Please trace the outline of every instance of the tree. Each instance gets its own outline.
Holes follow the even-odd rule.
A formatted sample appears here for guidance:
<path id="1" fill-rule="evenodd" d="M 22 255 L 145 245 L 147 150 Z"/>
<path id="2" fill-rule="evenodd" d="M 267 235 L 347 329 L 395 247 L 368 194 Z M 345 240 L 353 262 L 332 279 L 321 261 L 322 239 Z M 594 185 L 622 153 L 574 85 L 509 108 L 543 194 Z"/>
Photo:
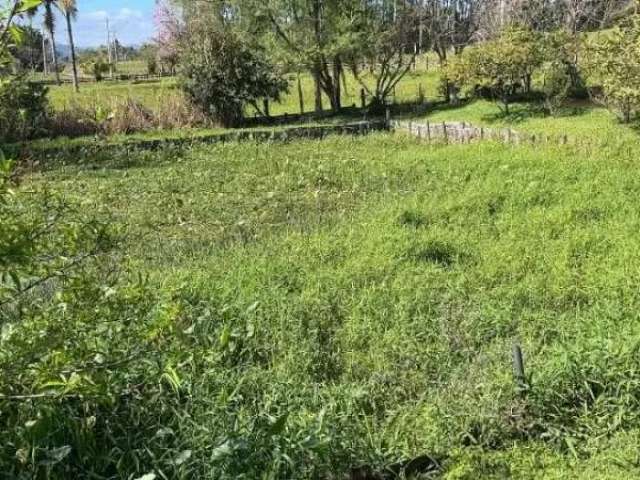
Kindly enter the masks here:
<path id="1" fill-rule="evenodd" d="M 15 24 L 17 19 L 39 7 L 43 0 L 13 0 L 0 7 L 0 67 L 6 65 L 12 57 L 10 50 L 20 44 L 24 34 L 23 29 Z"/>
<path id="2" fill-rule="evenodd" d="M 53 6 L 56 0 L 43 0 L 44 12 L 44 16 L 43 21 L 44 27 L 48 34 L 51 44 L 52 56 L 54 67 L 56 81 L 59 85 L 61 83 L 58 63 L 57 50 L 55 38 L 55 31 L 56 25 L 55 16 L 53 12 Z"/>
<path id="3" fill-rule="evenodd" d="M 521 90 L 529 93 L 531 86 L 531 80 L 534 72 L 542 63 L 543 59 L 539 36 L 527 28 L 513 26 L 507 28 L 498 38 L 469 48 L 445 70 L 445 78 L 450 81 L 469 86 L 487 89 L 501 104 L 505 114 L 509 114 L 509 105 L 514 94 Z"/>
<path id="4" fill-rule="evenodd" d="M 423 17 L 421 23 L 425 29 L 433 50 L 439 57 L 441 64 L 445 63 L 450 52 L 460 54 L 471 41 L 478 28 L 479 13 L 483 4 L 483 0 L 423 0 L 420 10 Z"/>
<path id="5" fill-rule="evenodd" d="M 99 57 L 87 62 L 81 64 L 82 69 L 85 74 L 93 76 L 96 82 L 99 82 L 103 80 L 105 74 L 109 72 L 111 68 L 111 65 L 101 57 Z"/>
<path id="6" fill-rule="evenodd" d="M 344 78 L 345 60 L 353 51 L 352 41 L 354 30 L 359 24 L 359 14 L 370 2 L 361 0 L 247 0 L 238 3 L 232 15 L 225 14 L 225 21 L 240 24 L 243 30 L 261 35 L 266 43 L 276 46 L 284 51 L 286 56 L 304 66 L 313 77 L 315 85 L 315 108 L 317 113 L 322 110 L 322 92 L 329 98 L 332 111 L 337 112 L 342 108 L 342 85 Z M 388 6 L 390 2 L 384 1 L 382 7 Z"/>
<path id="7" fill-rule="evenodd" d="M 287 87 L 287 82 L 275 73 L 272 65 L 265 61 L 263 53 L 255 46 L 247 44 L 232 32 L 226 29 L 216 29 L 204 28 L 189 32 L 189 39 L 182 52 L 182 87 L 188 97 L 206 113 L 227 127 L 234 127 L 241 124 L 246 106 L 250 104 L 260 112 L 258 100 L 262 98 L 278 100 Z"/>
<path id="8" fill-rule="evenodd" d="M 70 45 L 72 68 L 73 83 L 74 89 L 77 93 L 79 90 L 79 83 L 78 78 L 77 63 L 73 33 L 72 28 L 72 20 L 75 20 L 77 13 L 77 5 L 76 0 L 58 0 L 57 5 L 64 17 L 66 22 L 69 45 Z"/>
<path id="9" fill-rule="evenodd" d="M 16 61 L 21 70 L 30 70 L 39 71 L 43 70 L 44 60 L 42 48 L 43 40 L 42 33 L 38 30 L 29 26 L 22 27 L 22 38 L 20 44 L 11 47 L 10 52 Z"/>
<path id="10" fill-rule="evenodd" d="M 157 60 L 160 64 L 163 70 L 166 65 L 170 73 L 174 73 L 179 60 L 180 44 L 186 33 L 186 27 L 181 14 L 182 13 L 176 4 L 170 0 L 157 0 L 154 16 L 157 32 L 155 39 Z M 151 64 L 148 59 L 148 65 Z"/>
<path id="11" fill-rule="evenodd" d="M 633 15 L 620 26 L 600 34 L 589 43 L 586 65 L 592 81 L 600 86 L 602 92 L 595 95 L 595 99 L 617 114 L 624 123 L 630 122 L 640 109 L 640 15 Z"/>
<path id="12" fill-rule="evenodd" d="M 353 51 L 350 56 L 349 65 L 354 76 L 364 90 L 373 98 L 372 105 L 376 110 L 380 110 L 398 83 L 407 73 L 414 63 L 417 51 L 414 47 L 417 23 L 415 9 L 403 9 L 399 12 L 395 10 L 392 22 L 385 18 L 384 12 L 371 7 L 369 12 L 363 12 L 364 18 L 360 27 L 355 30 L 353 45 Z M 370 67 L 366 70 L 375 77 L 375 81 L 373 87 L 363 79 L 361 66 L 363 62 Z"/>

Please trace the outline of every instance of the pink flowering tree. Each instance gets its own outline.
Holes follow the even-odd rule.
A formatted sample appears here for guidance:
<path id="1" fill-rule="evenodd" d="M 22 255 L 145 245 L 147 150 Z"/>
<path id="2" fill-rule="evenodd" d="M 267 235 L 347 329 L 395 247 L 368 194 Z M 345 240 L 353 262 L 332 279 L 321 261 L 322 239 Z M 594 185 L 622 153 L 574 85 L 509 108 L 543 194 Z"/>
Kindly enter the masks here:
<path id="1" fill-rule="evenodd" d="M 156 5 L 154 15 L 154 19 L 157 33 L 155 39 L 158 49 L 158 60 L 163 71 L 167 68 L 171 73 L 175 73 L 175 69 L 178 63 L 179 57 L 180 43 L 185 33 L 185 27 L 181 10 L 172 0 L 156 0 Z"/>

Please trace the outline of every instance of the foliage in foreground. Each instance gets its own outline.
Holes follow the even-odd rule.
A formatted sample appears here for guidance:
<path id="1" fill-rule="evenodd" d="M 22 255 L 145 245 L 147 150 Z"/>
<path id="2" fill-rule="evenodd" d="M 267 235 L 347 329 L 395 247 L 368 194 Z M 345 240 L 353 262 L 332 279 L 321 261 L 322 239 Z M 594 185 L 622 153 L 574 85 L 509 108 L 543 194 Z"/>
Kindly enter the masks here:
<path id="1" fill-rule="evenodd" d="M 23 77 L 0 77 L 0 142 L 13 142 L 42 135 L 47 126 L 48 103 L 46 87 L 26 81 Z"/>

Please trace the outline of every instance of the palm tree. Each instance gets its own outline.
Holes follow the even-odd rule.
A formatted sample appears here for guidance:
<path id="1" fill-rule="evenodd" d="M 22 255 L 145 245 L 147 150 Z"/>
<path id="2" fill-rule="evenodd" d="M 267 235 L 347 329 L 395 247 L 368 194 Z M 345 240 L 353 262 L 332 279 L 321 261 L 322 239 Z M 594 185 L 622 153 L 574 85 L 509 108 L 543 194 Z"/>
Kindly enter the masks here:
<path id="1" fill-rule="evenodd" d="M 70 47 L 72 67 L 73 81 L 74 91 L 79 92 L 79 87 L 77 65 L 76 55 L 73 35 L 72 26 L 72 20 L 75 20 L 78 12 L 76 0 L 58 0 L 57 5 L 65 18 L 67 27 L 68 40 Z"/>
<path id="2" fill-rule="evenodd" d="M 49 35 L 52 47 L 52 57 L 54 65 L 55 74 L 57 83 L 60 84 L 60 76 L 58 66 L 57 53 L 56 49 L 55 34 L 55 18 L 52 7 L 55 0 L 44 0 L 44 27 L 48 34 Z"/>

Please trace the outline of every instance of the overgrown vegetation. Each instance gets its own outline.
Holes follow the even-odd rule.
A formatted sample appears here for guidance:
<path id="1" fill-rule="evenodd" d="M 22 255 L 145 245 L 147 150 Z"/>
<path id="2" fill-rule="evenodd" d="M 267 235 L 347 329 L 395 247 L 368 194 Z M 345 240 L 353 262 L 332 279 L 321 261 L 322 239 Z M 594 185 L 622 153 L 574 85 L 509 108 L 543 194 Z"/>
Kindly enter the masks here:
<path id="1" fill-rule="evenodd" d="M 127 269 L 149 278 L 141 287 L 124 280 L 97 290 L 88 303 L 68 300 L 63 332 L 75 340 L 61 358 L 53 340 L 39 371 L 48 380 L 61 371 L 76 370 L 80 378 L 59 383 L 7 381 L 15 393 L 55 395 L 44 403 L 12 402 L 12 409 L 23 408 L 4 438 L 17 449 L 6 452 L 3 471 L 18 472 L 49 468 L 53 477 L 90 471 L 106 476 L 135 477 L 150 473 L 180 478 L 288 477 L 312 478 L 384 471 L 384 467 L 427 454 L 440 464 L 445 478 L 481 477 L 503 471 L 522 478 L 538 474 L 577 475 L 588 465 L 594 478 L 638 473 L 629 439 L 638 432 L 634 312 L 639 301 L 627 279 L 635 264 L 635 174 L 625 149 L 613 149 L 591 156 L 575 156 L 570 149 L 517 149 L 491 144 L 429 148 L 414 141 L 383 135 L 356 140 L 344 138 L 270 145 L 230 144 L 185 151 L 111 153 L 88 157 L 34 176 L 23 188 L 65 193 L 67 201 L 120 229 L 119 254 L 129 259 Z M 523 344 L 531 387 L 523 398 L 512 380 L 509 352 L 512 340 Z M 32 444 L 41 456 L 69 454 L 54 465 L 21 464 L 13 453 Z M 16 364 L 28 361 L 12 341 L 31 336 L 28 324 L 14 330 L 4 347 Z M 103 323 L 114 328 L 96 332 L 103 360 L 82 329 Z M 41 419 L 32 410 L 41 404 L 54 409 Z M 114 361 L 123 361 L 133 354 L 136 360 L 102 372 Z"/>
<path id="2" fill-rule="evenodd" d="M 210 478 L 389 480 L 407 478 L 634 478 L 639 476 L 640 392 L 636 273 L 640 266 L 636 115 L 638 17 L 626 1 L 503 2 L 428 0 L 422 2 L 290 1 L 158 2 L 159 39 L 136 53 L 137 68 L 181 72 L 183 96 L 175 80 L 52 88 L 52 110 L 44 89 L 17 75 L 29 44 L 47 39 L 14 26 L 15 19 L 44 6 L 46 35 L 54 42 L 52 7 L 63 7 L 71 44 L 74 0 L 11 0 L 0 19 L 0 138 L 4 142 L 44 135 L 93 135 L 10 145 L 19 162 L 0 161 L 0 477 L 13 479 L 120 478 L 135 480 Z M 247 115 L 330 110 L 358 117 L 381 113 L 390 101 L 396 116 L 512 127 L 536 133 L 537 146 L 497 144 L 485 139 L 469 145 L 445 145 L 389 133 L 302 141 L 247 132 L 241 144 L 226 130 L 226 143 L 198 145 L 214 122 L 237 128 Z M 511 355 L 513 343 L 524 348 L 526 376 L 514 380 Z M 584 98 L 586 92 L 615 112 L 626 125 Z M 104 57 L 104 48 L 82 53 L 84 63 Z M 353 102 L 364 109 L 342 109 Z"/>
<path id="3" fill-rule="evenodd" d="M 263 99 L 279 100 L 281 93 L 287 88 L 287 83 L 269 63 L 264 60 L 264 54 L 255 47 L 251 48 L 228 29 L 215 30 L 205 29 L 199 26 L 191 30 L 184 42 L 183 59 L 182 86 L 188 98 L 203 111 L 226 127 L 236 127 L 242 125 L 247 105 L 253 105 L 256 110 L 261 111 L 257 103 Z"/>

